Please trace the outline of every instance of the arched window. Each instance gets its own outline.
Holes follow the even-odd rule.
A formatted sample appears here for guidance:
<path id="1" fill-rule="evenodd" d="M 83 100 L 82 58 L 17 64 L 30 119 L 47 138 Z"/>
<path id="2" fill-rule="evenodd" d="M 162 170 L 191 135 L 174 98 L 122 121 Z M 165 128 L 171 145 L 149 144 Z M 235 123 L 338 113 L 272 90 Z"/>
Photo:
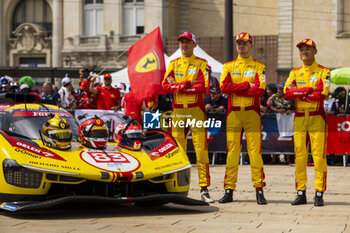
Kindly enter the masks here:
<path id="1" fill-rule="evenodd" d="M 14 11 L 12 23 L 12 31 L 13 31 L 21 24 L 26 22 L 27 23 L 33 23 L 39 25 L 45 29 L 48 33 L 49 36 L 53 35 L 52 34 L 52 13 L 50 8 L 48 4 L 45 0 L 21 0 L 17 5 Z"/>

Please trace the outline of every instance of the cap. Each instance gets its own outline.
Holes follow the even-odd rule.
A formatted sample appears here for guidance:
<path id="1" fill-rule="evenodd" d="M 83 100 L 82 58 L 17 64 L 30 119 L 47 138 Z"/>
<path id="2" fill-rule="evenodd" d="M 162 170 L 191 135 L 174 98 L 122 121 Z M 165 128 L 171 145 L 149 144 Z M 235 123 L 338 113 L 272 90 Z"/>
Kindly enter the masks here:
<path id="1" fill-rule="evenodd" d="M 211 86 L 209 89 L 209 92 L 221 93 L 221 91 L 219 87 L 215 86 Z"/>
<path id="2" fill-rule="evenodd" d="M 207 72 L 212 72 L 212 69 L 210 65 L 208 65 L 207 70 Z"/>
<path id="3" fill-rule="evenodd" d="M 21 84 L 20 89 L 21 90 L 25 89 L 29 89 L 29 85 L 27 84 Z"/>
<path id="4" fill-rule="evenodd" d="M 0 81 L 2 89 L 4 87 L 7 87 L 9 85 L 10 81 L 7 76 L 2 76 L 4 77 L 1 77 Z"/>
<path id="5" fill-rule="evenodd" d="M 110 73 L 106 73 L 105 75 L 104 73 L 104 78 L 108 78 L 112 79 L 112 75 L 111 77 Z"/>
<path id="6" fill-rule="evenodd" d="M 117 88 L 124 91 L 126 90 L 126 84 L 122 83 L 119 83 L 116 88 Z"/>
<path id="7" fill-rule="evenodd" d="M 82 90 L 85 90 L 89 88 L 90 83 L 89 80 L 83 79 L 85 80 L 82 80 L 81 84 L 80 82 L 80 87 L 78 87 Z"/>
<path id="8" fill-rule="evenodd" d="M 310 47 L 314 47 L 316 50 L 316 45 L 314 41 L 310 39 L 306 38 L 304 39 L 297 44 L 296 47 L 300 48 L 299 47 L 303 44 L 305 44 Z"/>
<path id="9" fill-rule="evenodd" d="M 187 38 L 189 40 L 194 41 L 192 42 L 196 43 L 196 40 L 195 35 L 189 32 L 185 32 L 183 33 L 179 36 L 177 40 L 179 41 L 181 38 Z"/>
<path id="10" fill-rule="evenodd" d="M 70 78 L 69 78 L 67 74 L 66 75 L 62 80 L 62 85 L 64 86 L 72 82 Z"/>
<path id="11" fill-rule="evenodd" d="M 247 41 L 248 42 L 253 43 L 253 41 L 252 37 L 249 33 L 245 32 L 243 32 L 239 33 L 236 37 L 236 41 L 239 40 Z"/>

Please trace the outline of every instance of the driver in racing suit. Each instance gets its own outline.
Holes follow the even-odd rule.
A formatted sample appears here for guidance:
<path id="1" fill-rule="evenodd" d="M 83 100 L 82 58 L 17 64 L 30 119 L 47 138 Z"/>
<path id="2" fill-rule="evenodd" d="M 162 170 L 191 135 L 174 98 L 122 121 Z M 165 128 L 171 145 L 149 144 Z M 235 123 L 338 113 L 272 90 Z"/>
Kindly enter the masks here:
<path id="1" fill-rule="evenodd" d="M 173 109 L 171 122 L 173 122 L 171 130 L 174 137 L 184 150 L 187 151 L 187 135 L 190 127 L 191 128 L 193 143 L 196 153 L 199 182 L 201 189 L 201 199 L 207 202 L 215 202 L 210 197 L 207 187 L 210 185 L 209 164 L 207 145 L 207 132 L 205 128 L 196 127 L 196 123 L 187 125 L 188 122 L 206 121 L 206 117 L 204 101 L 204 93 L 208 84 L 208 79 L 206 70 L 208 65 L 207 61 L 194 55 L 193 51 L 196 45 L 196 40 L 194 34 L 185 31 L 178 39 L 180 48 L 182 52 L 182 56 L 170 62 L 162 84 L 165 92 L 173 94 Z M 184 121 L 183 125 L 179 124 Z"/>
<path id="2" fill-rule="evenodd" d="M 225 178 L 224 182 L 225 194 L 219 201 L 219 203 L 233 202 L 233 190 L 235 190 L 237 181 L 239 160 L 241 152 L 243 130 L 246 138 L 248 152 L 250 160 L 252 176 L 252 181 L 256 190 L 256 199 L 258 204 L 267 204 L 266 200 L 263 194 L 263 188 L 265 184 L 264 180 L 265 176 L 263 166 L 263 161 L 261 155 L 261 127 L 260 104 L 259 97 L 263 96 L 266 86 L 265 65 L 253 59 L 250 55 L 251 50 L 253 46 L 252 36 L 245 32 L 242 32 L 236 36 L 236 48 L 239 55 L 237 59 L 224 64 L 220 82 L 221 91 L 229 96 L 226 122 L 227 148 L 227 158 Z"/>
<path id="3" fill-rule="evenodd" d="M 323 193 L 326 189 L 327 173 L 326 148 L 327 136 L 327 126 L 324 108 L 324 100 L 328 94 L 330 85 L 330 73 L 329 69 L 316 63 L 315 56 L 317 52 L 316 45 L 311 39 L 304 39 L 295 46 L 299 48 L 299 55 L 304 64 L 302 67 L 292 70 L 284 88 L 286 99 L 296 99 L 296 107 L 294 123 L 294 140 L 295 162 L 295 178 L 297 194 L 296 199 L 290 204 L 295 205 L 306 204 L 306 186 L 307 178 L 306 169 L 308 154 L 308 148 L 309 140 L 311 143 L 311 150 L 314 162 L 315 172 L 315 190 L 316 190 L 314 202 L 315 206 L 324 206 Z"/>

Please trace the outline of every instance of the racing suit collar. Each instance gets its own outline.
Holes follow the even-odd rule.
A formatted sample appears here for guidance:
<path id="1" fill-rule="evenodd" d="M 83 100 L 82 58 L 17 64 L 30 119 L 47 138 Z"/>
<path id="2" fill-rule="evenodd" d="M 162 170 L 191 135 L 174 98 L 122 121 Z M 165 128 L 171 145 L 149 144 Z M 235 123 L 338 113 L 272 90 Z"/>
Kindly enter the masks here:
<path id="1" fill-rule="evenodd" d="M 312 65 L 308 66 L 307 65 L 303 65 L 303 69 L 306 70 L 314 70 L 318 65 L 316 62 L 316 60 Z"/>
<path id="2" fill-rule="evenodd" d="M 188 57 L 183 56 L 182 54 L 181 59 L 184 63 L 188 63 L 194 59 L 195 59 L 195 55 L 193 53 L 192 56 Z"/>
<path id="3" fill-rule="evenodd" d="M 238 62 L 248 62 L 252 60 L 253 59 L 250 55 L 248 58 L 244 58 L 240 56 L 238 56 L 237 59 Z"/>

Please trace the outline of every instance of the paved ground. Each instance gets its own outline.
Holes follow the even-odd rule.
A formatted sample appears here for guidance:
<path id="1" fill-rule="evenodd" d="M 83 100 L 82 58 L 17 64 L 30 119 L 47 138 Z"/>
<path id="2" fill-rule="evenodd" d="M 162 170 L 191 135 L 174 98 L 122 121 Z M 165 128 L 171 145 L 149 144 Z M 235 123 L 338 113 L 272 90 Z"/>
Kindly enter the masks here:
<path id="1" fill-rule="evenodd" d="M 132 206 L 124 206 L 104 207 L 91 204 L 83 207 L 72 204 L 57 208 L 39 212 L 34 212 L 17 215 L 10 215 L 0 212 L 0 233 L 29 232 L 69 232 L 73 233 L 82 232 L 124 232 L 128 233 L 135 232 L 163 233 L 174 232 L 200 233 L 211 232 L 326 232 L 350 232 L 350 167 L 328 167 L 328 189 L 325 195 L 326 207 L 313 207 L 313 184 L 314 174 L 313 167 L 308 167 L 309 180 L 308 185 L 308 200 L 309 204 L 301 206 L 291 206 L 289 202 L 295 198 L 294 183 L 294 167 L 286 166 L 265 166 L 267 187 L 265 189 L 265 195 L 268 201 L 267 206 L 258 206 L 255 201 L 255 194 L 250 179 L 250 167 L 245 165 L 240 167 L 237 190 L 234 194 L 235 202 L 226 204 L 215 203 L 207 207 L 195 207 L 170 204 L 162 207 L 144 208 Z M 225 167 L 221 165 L 211 167 L 212 184 L 210 191 L 213 198 L 217 201 L 223 194 L 223 179 Z M 196 184 L 198 183 L 196 166 L 192 170 L 192 183 L 189 197 L 199 198 L 199 192 Z"/>

